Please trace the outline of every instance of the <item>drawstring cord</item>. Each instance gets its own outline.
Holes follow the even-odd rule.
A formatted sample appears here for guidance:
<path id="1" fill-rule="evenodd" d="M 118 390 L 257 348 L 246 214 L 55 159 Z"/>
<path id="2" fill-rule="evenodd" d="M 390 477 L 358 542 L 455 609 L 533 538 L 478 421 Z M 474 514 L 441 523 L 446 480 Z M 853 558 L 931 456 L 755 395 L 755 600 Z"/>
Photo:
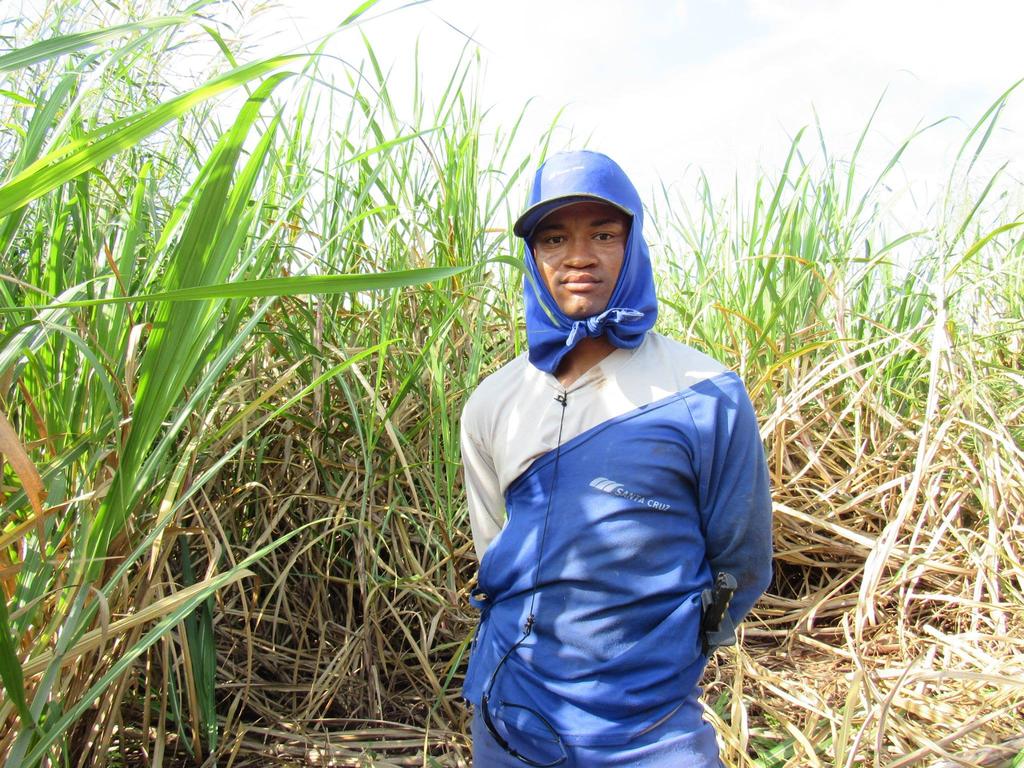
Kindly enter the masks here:
<path id="1" fill-rule="evenodd" d="M 540 541 L 537 566 L 535 570 L 534 581 L 531 591 L 531 602 L 527 620 L 523 631 L 528 635 L 532 628 L 535 619 L 534 610 L 539 583 L 539 579 L 545 546 L 551 508 L 557 481 L 565 413 L 567 404 L 567 392 L 563 391 L 561 395 L 556 396 L 555 400 L 561 404 L 561 410 L 554 462 L 552 473 L 552 478 Z"/>
<path id="2" fill-rule="evenodd" d="M 608 309 L 598 315 L 573 322 L 565 343 L 566 347 L 573 347 L 579 337 L 598 337 L 604 334 L 607 326 L 617 327 L 621 324 L 635 322 L 643 319 L 646 313 L 633 309 L 620 307 Z"/>

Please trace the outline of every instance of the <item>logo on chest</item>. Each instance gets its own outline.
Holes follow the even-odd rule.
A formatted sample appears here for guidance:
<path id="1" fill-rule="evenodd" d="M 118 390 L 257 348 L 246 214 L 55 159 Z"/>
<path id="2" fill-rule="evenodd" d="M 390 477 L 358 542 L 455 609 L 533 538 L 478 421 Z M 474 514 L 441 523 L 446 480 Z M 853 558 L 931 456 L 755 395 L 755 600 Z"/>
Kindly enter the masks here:
<path id="1" fill-rule="evenodd" d="M 653 497 L 648 497 L 630 490 L 623 484 L 605 477 L 596 477 L 589 484 L 592 488 L 611 495 L 630 500 L 651 508 L 663 511 L 670 509 L 670 505 Z"/>

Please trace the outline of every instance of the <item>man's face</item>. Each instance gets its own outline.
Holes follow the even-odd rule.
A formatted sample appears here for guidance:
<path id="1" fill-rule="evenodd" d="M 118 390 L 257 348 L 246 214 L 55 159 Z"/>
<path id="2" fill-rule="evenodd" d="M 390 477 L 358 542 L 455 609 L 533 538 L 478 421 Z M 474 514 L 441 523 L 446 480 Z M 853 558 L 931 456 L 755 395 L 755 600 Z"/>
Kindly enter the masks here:
<path id="1" fill-rule="evenodd" d="M 630 218 L 619 209 L 605 203 L 595 202 L 581 202 L 556 210 L 540 221 L 531 238 L 531 245 L 539 272 L 546 286 L 561 310 L 569 317 L 576 320 L 596 315 L 606 309 L 621 269 L 630 225 Z"/>

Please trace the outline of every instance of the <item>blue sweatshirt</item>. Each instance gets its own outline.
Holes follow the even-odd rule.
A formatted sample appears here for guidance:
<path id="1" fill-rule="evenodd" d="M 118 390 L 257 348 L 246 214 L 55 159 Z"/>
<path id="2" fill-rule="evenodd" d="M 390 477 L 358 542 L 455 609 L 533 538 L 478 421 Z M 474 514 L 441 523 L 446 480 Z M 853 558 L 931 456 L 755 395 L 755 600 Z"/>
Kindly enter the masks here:
<path id="1" fill-rule="evenodd" d="M 753 410 L 740 378 L 691 348 L 650 332 L 637 349 L 618 349 L 564 391 L 553 376 L 520 357 L 483 382 L 468 402 L 463 417 L 463 454 L 475 542 L 482 557 L 474 603 L 481 611 L 463 695 L 477 705 L 501 657 L 520 639 L 533 600 L 535 620 L 529 637 L 510 656 L 494 683 L 491 699 L 523 704 L 544 715 L 568 745 L 622 745 L 699 693 L 698 683 L 706 662 L 700 648 L 700 595 L 720 570 L 732 573 L 739 583 L 729 614 L 738 624 L 767 585 L 771 574 L 771 507 L 766 464 Z M 513 727 L 545 736 L 533 717 L 514 707 L 499 712 Z M 542 560 L 537 561 L 545 514 L 548 520 Z"/>

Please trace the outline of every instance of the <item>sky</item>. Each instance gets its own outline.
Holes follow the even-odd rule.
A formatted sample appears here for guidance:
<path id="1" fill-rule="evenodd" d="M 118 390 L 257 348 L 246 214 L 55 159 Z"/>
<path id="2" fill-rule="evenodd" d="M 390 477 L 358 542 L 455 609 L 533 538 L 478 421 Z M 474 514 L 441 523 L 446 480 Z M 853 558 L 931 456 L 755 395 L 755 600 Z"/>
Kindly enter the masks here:
<path id="1" fill-rule="evenodd" d="M 751 180 L 759 167 L 769 172 L 781 168 L 792 137 L 804 126 L 810 127 L 802 145 L 810 154 L 817 148 L 816 116 L 832 156 L 848 159 L 878 100 L 882 102 L 862 154 L 864 172 L 880 170 L 909 134 L 942 118 L 951 118 L 917 138 L 901 162 L 900 179 L 929 194 L 945 182 L 954 156 L 970 127 L 1000 95 L 1024 75 L 1024 48 L 1020 43 L 1024 6 L 1019 0 L 652 0 L 641 2 L 602 0 L 433 0 L 401 9 L 402 2 L 382 0 L 360 26 L 383 64 L 392 69 L 391 91 L 400 93 L 411 82 L 414 50 L 418 43 L 428 91 L 442 89 L 468 36 L 482 59 L 481 102 L 492 109 L 490 125 L 508 127 L 529 101 L 523 135 L 532 145 L 562 109 L 552 148 L 584 148 L 607 152 L 625 168 L 645 197 L 659 185 L 692 185 L 697 168 L 710 176 L 713 187 L 727 193 L 736 178 Z M 357 3 L 288 0 L 259 20 L 258 33 L 267 52 L 277 52 L 313 39 L 339 23 Z M 1020 170 L 1016 157 L 1024 157 L 1024 85 L 1003 114 L 987 155 L 991 167 L 1010 159 L 1012 173 Z M 350 58 L 360 56 L 361 41 L 351 32 L 332 39 L 329 51 Z"/>

